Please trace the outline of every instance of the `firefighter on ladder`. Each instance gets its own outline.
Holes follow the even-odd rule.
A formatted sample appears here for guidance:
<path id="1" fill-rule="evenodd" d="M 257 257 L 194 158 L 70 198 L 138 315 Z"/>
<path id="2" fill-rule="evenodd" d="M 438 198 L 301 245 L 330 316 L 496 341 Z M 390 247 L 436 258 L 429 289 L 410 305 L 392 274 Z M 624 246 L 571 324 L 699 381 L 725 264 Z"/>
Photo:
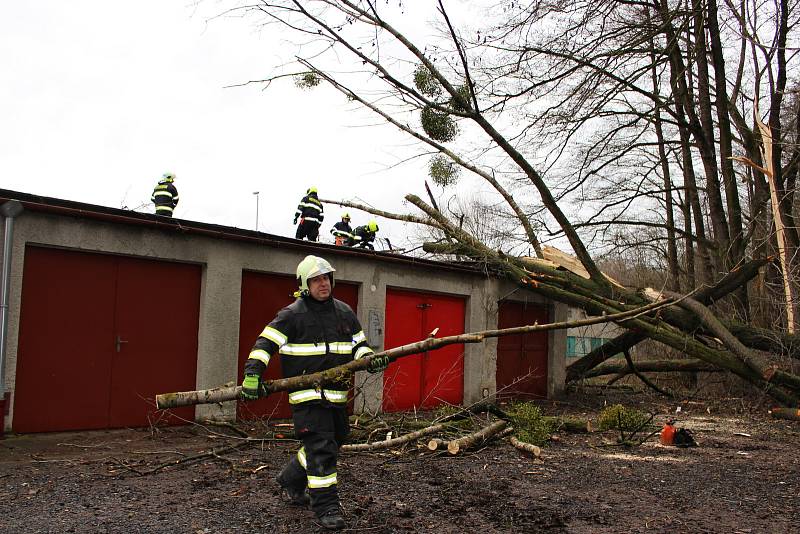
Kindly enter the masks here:
<path id="1" fill-rule="evenodd" d="M 320 226 L 324 218 L 322 203 L 318 199 L 316 187 L 310 187 L 307 191 L 306 195 L 302 198 L 297 208 L 294 218 L 294 225 L 300 220 L 296 233 L 296 239 L 302 239 L 305 237 L 310 241 L 317 241 Z"/>
<path id="2" fill-rule="evenodd" d="M 348 239 L 352 238 L 352 228 L 350 225 L 350 214 L 346 212 L 342 214 L 341 221 L 336 223 L 330 230 L 335 239 L 335 245 L 340 246 L 345 245 Z"/>
<path id="3" fill-rule="evenodd" d="M 178 191 L 174 185 L 175 174 L 168 172 L 163 174 L 157 185 L 155 187 L 151 196 L 151 200 L 155 206 L 155 214 L 164 216 L 172 217 L 174 209 L 177 206 L 179 199 Z"/>
<path id="4" fill-rule="evenodd" d="M 373 354 L 358 319 L 350 307 L 332 296 L 335 269 L 323 258 L 309 255 L 299 263 L 296 272 L 298 285 L 297 300 L 280 311 L 259 336 L 245 364 L 241 395 L 244 400 L 254 400 L 265 394 L 261 377 L 275 353 L 280 353 L 284 378 L 319 372 Z M 302 440 L 302 446 L 276 478 L 292 505 L 310 506 L 324 528 L 334 530 L 344 528 L 337 487 L 337 461 L 339 448 L 349 432 L 347 408 L 349 383 L 289 391 L 289 398 L 296 435 Z M 372 357 L 367 371 L 374 373 L 383 371 L 388 366 L 388 356 Z"/>

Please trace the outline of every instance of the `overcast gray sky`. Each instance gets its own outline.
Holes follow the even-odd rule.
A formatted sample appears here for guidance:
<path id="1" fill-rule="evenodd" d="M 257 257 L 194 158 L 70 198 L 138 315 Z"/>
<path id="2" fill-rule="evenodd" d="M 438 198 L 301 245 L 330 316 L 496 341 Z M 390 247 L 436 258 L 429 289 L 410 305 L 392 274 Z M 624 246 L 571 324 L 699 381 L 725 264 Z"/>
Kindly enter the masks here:
<path id="1" fill-rule="evenodd" d="M 259 230 L 293 237 L 292 218 L 297 202 L 310 184 L 318 187 L 322 198 L 358 199 L 389 211 L 409 211 L 401 202 L 408 191 L 424 196 L 425 162 L 421 160 L 390 169 L 390 164 L 408 156 L 408 139 L 351 104 L 330 88 L 301 92 L 289 81 L 272 85 L 265 91 L 258 85 L 234 88 L 223 87 L 266 76 L 288 46 L 274 30 L 261 31 L 248 19 L 207 20 L 221 4 L 203 1 L 198 9 L 182 0 L 141 0 L 133 3 L 114 0 L 42 0 L 6 3 L 0 23 L 0 187 L 59 198 L 152 212 L 149 197 L 156 180 L 166 171 L 174 172 L 181 198 L 176 217 L 251 229 L 255 227 L 256 191 L 260 192 Z M 394 243 L 403 241 L 403 225 L 379 221 Z M 341 208 L 328 205 L 323 234 L 338 220 Z M 368 214 L 353 212 L 354 224 L 366 223 Z"/>

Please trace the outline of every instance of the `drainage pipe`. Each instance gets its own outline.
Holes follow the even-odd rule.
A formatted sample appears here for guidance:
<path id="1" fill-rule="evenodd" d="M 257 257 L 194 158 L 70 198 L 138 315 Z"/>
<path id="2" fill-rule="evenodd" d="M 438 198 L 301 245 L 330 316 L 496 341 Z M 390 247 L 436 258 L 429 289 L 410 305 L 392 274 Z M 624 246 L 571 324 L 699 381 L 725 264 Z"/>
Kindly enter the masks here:
<path id="1" fill-rule="evenodd" d="M 14 218 L 24 210 L 20 201 L 12 200 L 0 205 L 0 213 L 4 218 L 4 232 L 2 266 L 2 279 L 0 279 L 0 438 L 3 437 L 5 425 L 6 399 L 5 390 L 5 365 L 9 312 L 9 303 L 11 263 Z"/>

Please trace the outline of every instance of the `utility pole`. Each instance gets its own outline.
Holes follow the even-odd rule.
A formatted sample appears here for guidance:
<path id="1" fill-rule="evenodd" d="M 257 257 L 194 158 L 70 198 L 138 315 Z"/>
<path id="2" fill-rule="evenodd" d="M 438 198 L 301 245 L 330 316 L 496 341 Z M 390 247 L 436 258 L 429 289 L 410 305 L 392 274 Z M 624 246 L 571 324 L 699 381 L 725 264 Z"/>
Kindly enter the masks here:
<path id="1" fill-rule="evenodd" d="M 259 209 L 259 191 L 256 191 L 251 194 L 255 195 L 256 199 L 256 215 L 255 230 L 258 231 L 258 227 Z"/>

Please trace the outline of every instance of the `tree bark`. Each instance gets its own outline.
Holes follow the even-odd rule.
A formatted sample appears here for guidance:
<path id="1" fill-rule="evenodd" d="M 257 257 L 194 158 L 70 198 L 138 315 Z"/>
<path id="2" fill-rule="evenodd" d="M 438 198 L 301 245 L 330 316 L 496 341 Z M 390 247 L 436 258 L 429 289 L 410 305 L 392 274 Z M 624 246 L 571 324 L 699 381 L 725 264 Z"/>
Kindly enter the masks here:
<path id="1" fill-rule="evenodd" d="M 722 369 L 701 360 L 695 359 L 683 359 L 681 360 L 651 360 L 637 361 L 635 365 L 640 372 L 718 372 Z M 626 362 L 607 362 L 588 371 L 583 377 L 590 378 L 613 374 L 622 374 L 623 376 L 632 372 Z"/>
<path id="2" fill-rule="evenodd" d="M 396 438 L 372 443 L 352 444 L 343 445 L 340 450 L 344 452 L 353 452 L 370 451 L 389 448 L 404 444 L 425 436 L 436 433 L 443 430 L 446 425 L 442 424 L 436 424 Z"/>
<path id="3" fill-rule="evenodd" d="M 541 456 L 541 449 L 536 445 L 521 441 L 512 435 L 509 442 L 516 448 L 525 452 L 527 452 L 538 458 Z"/>
<path id="4" fill-rule="evenodd" d="M 494 422 L 479 430 L 466 436 L 450 441 L 447 447 L 449 453 L 455 455 L 460 452 L 481 444 L 489 440 L 490 438 L 499 433 L 509 424 L 505 420 L 500 420 Z"/>

